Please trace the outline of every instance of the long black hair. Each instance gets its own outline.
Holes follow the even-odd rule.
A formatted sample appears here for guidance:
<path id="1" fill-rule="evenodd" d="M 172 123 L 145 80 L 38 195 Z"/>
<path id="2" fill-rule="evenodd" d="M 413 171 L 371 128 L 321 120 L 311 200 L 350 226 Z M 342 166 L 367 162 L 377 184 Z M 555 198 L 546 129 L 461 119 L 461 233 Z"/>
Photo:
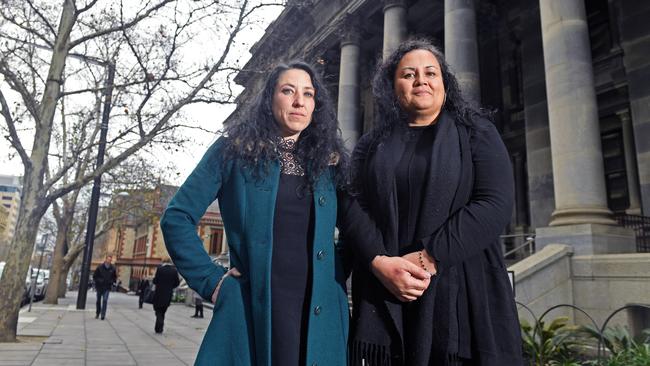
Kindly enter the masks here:
<path id="1" fill-rule="evenodd" d="M 319 176 L 331 165 L 335 165 L 335 184 L 342 187 L 346 182 L 347 165 L 349 160 L 338 126 L 335 109 L 328 92 L 320 77 L 313 67 L 304 61 L 297 60 L 275 66 L 269 75 L 259 93 L 241 119 L 226 126 L 223 131 L 227 139 L 224 155 L 225 159 L 239 159 L 258 176 L 267 173 L 271 161 L 279 159 L 278 145 L 282 138 L 278 124 L 275 120 L 272 109 L 275 88 L 281 73 L 291 69 L 299 69 L 308 73 L 315 90 L 315 107 L 310 124 L 300 134 L 295 146 L 295 155 L 305 169 L 311 188 Z"/>
<path id="2" fill-rule="evenodd" d="M 477 108 L 463 98 L 457 79 L 446 62 L 441 51 L 427 38 L 417 36 L 408 39 L 400 44 L 398 48 L 389 55 L 384 61 L 380 63 L 372 81 L 372 88 L 377 110 L 372 132 L 377 137 L 387 136 L 393 128 L 407 126 L 407 112 L 402 109 L 394 92 L 394 77 L 399 63 L 406 53 L 416 50 L 425 50 L 433 54 L 440 65 L 442 77 L 445 88 L 445 100 L 441 109 L 451 113 L 457 122 L 469 126 L 473 126 L 473 119 L 478 116 L 489 118 L 489 113 Z"/>

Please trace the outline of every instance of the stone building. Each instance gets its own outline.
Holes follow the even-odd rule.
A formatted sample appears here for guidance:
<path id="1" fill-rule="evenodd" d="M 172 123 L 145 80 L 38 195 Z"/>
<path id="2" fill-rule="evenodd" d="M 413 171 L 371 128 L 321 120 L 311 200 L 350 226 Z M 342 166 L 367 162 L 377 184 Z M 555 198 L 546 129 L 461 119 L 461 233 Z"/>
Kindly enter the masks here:
<path id="1" fill-rule="evenodd" d="M 516 203 L 508 233 L 523 236 L 535 233 L 538 251 L 551 243 L 565 243 L 569 248 L 553 252 L 565 260 L 581 258 L 583 273 L 594 276 L 593 268 L 600 268 L 603 278 L 613 278 L 633 267 L 628 263 L 617 267 L 590 267 L 593 258 L 607 262 L 610 254 L 650 252 L 650 243 L 635 245 L 635 231 L 619 223 L 631 219 L 650 228 L 650 220 L 640 215 L 650 215 L 650 22 L 650 2 L 627 0 L 292 0 L 251 49 L 252 58 L 234 80 L 246 88 L 238 98 L 238 104 L 243 107 L 259 88 L 266 71 L 278 61 L 302 58 L 317 65 L 323 73 L 330 92 L 337 102 L 340 127 L 350 149 L 373 121 L 373 100 L 370 88 L 370 79 L 379 60 L 410 35 L 424 35 L 436 41 L 456 75 L 466 96 L 495 111 L 495 123 L 509 151 L 516 182 Z M 645 293 L 639 297 L 622 296 L 607 304 L 579 302 L 577 293 L 586 294 L 596 286 L 571 277 L 570 270 L 559 299 L 591 309 L 600 316 L 619 303 L 638 302 L 650 303 L 648 281 L 619 286 L 607 281 L 597 284 L 608 293 L 610 287 Z M 528 276 L 546 267 L 532 258 L 517 269 Z M 535 280 L 529 292 L 522 290 L 523 302 L 534 304 L 541 288 Z M 643 266 L 650 262 L 647 254 L 633 254 L 629 260 Z M 649 275 L 637 272 L 628 274 L 630 279 L 641 280 Z M 637 236 L 649 235 L 650 231 L 637 228 Z M 237 111 L 228 120 L 237 118 Z"/>
<path id="2" fill-rule="evenodd" d="M 8 254 L 9 246 L 14 234 L 21 200 L 22 188 L 21 177 L 6 175 L 0 175 L 0 204 L 2 207 L 2 212 L 0 212 L 0 221 L 4 222 L 0 226 L 0 261 Z"/>
<path id="3" fill-rule="evenodd" d="M 120 219 L 112 221 L 110 228 L 102 235 L 96 239 L 91 267 L 92 270 L 102 263 L 107 254 L 113 254 L 113 262 L 116 266 L 119 280 L 124 288 L 134 290 L 142 277 L 153 277 L 157 268 L 168 254 L 164 242 L 159 223 L 161 216 L 178 187 L 167 185 L 160 185 L 152 190 L 143 190 L 124 192 L 114 195 L 110 208 L 102 214 L 111 215 Z M 227 246 L 220 212 L 216 200 L 208 209 L 200 221 L 198 227 L 199 237 L 203 240 L 206 251 L 216 260 L 224 260 L 223 256 L 227 254 Z"/>

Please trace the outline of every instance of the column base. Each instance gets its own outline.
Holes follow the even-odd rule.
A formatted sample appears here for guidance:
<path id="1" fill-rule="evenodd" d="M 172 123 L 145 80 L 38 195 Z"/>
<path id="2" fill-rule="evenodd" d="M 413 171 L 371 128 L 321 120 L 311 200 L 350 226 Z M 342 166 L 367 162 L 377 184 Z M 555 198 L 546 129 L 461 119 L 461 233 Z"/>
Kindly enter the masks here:
<path id="1" fill-rule="evenodd" d="M 637 208 L 630 208 L 625 211 L 626 214 L 631 215 L 641 215 L 641 208 L 639 207 L 635 207 Z"/>
<path id="2" fill-rule="evenodd" d="M 632 253 L 636 252 L 635 232 L 631 229 L 614 225 L 592 224 L 578 224 L 537 228 L 535 242 L 537 252 L 548 244 L 555 243 L 571 245 L 575 255 L 609 254 L 616 253 Z"/>
<path id="3" fill-rule="evenodd" d="M 594 207 L 592 208 L 579 208 L 557 209 L 552 213 L 549 226 L 563 226 L 567 225 L 590 224 L 617 225 L 617 222 L 613 219 L 611 210 L 604 208 Z"/>

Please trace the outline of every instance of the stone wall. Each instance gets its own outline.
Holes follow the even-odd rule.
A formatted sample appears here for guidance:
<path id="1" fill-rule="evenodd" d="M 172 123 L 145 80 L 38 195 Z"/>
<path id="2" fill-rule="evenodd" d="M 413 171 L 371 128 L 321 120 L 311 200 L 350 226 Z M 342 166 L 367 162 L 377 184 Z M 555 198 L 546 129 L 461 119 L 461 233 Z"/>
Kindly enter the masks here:
<path id="1" fill-rule="evenodd" d="M 641 303 L 650 305 L 650 253 L 646 254 L 617 254 L 574 256 L 571 261 L 572 267 L 573 289 L 575 304 L 591 315 L 600 326 L 613 311 L 613 310 L 632 303 Z M 626 310 L 610 320 L 615 324 L 627 324 L 629 314 Z M 577 322 L 587 322 L 585 318 L 576 313 Z"/>
<path id="2" fill-rule="evenodd" d="M 566 303 L 573 304 L 573 293 L 571 277 L 571 264 L 570 260 L 572 253 L 571 247 L 567 245 L 555 244 L 550 244 L 537 253 L 509 267 L 515 274 L 515 295 L 516 300 L 530 308 L 538 319 L 547 309 L 555 305 Z M 561 308 L 551 312 L 543 319 L 552 319 L 559 316 L 568 316 L 573 320 L 573 311 L 568 308 Z M 519 307 L 520 318 L 525 319 L 531 323 L 535 321 L 525 308 Z"/>
<path id="3" fill-rule="evenodd" d="M 558 244 L 549 244 L 537 253 L 513 265 L 508 269 L 515 272 L 515 282 L 516 300 L 530 308 L 538 318 L 551 307 L 560 304 L 572 304 L 582 309 L 590 315 L 600 327 L 611 313 L 621 307 L 631 304 L 643 304 L 650 305 L 650 254 L 610 254 L 573 256 L 572 246 Z M 563 307 L 550 312 L 542 319 L 549 321 L 559 316 L 567 316 L 578 324 L 587 324 L 591 321 L 582 313 L 569 307 Z M 630 311 L 623 311 L 612 318 L 609 324 L 631 325 Z M 531 322 L 533 318 L 526 309 L 519 306 L 519 316 Z"/>

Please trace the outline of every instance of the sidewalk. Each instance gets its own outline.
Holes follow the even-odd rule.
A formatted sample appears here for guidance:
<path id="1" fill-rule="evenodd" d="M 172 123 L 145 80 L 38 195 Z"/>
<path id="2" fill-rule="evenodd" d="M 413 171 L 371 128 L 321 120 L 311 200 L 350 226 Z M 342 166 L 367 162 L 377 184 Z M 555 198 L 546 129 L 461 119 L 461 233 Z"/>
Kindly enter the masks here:
<path id="1" fill-rule="evenodd" d="M 95 318 L 95 292 L 89 291 L 85 310 L 76 310 L 76 292 L 68 292 L 66 299 L 59 299 L 60 305 L 45 305 L 39 302 L 34 304 L 30 313 L 25 306 L 20 312 L 18 327 L 18 337 L 21 341 L 17 343 L 0 343 L 0 366 L 47 366 L 81 366 L 148 365 L 163 366 L 192 365 L 202 339 L 211 317 L 211 311 L 206 309 L 204 320 L 190 318 L 195 308 L 184 305 L 171 305 L 167 312 L 163 334 L 154 334 L 155 317 L 151 304 L 145 304 L 143 309 L 138 309 L 138 297 L 112 292 L 109 298 L 107 315 L 104 321 Z"/>

